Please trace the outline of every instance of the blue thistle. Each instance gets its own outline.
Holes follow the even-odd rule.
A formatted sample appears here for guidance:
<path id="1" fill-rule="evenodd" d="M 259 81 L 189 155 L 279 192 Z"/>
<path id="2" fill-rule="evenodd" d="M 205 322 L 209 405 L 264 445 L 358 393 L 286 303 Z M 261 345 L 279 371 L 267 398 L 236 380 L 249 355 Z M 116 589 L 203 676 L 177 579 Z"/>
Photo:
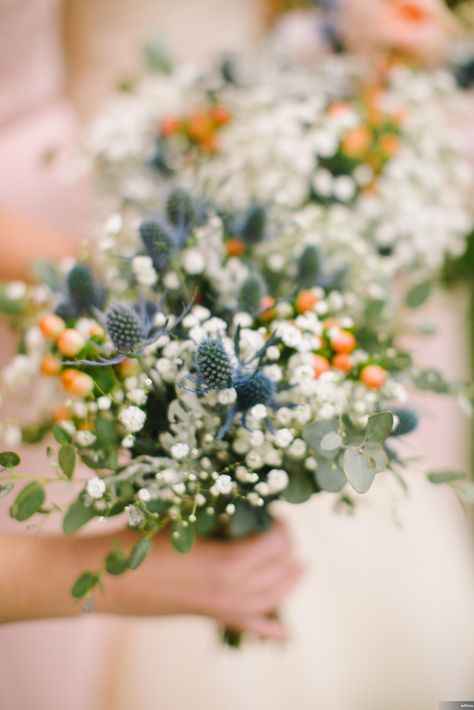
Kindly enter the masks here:
<path id="1" fill-rule="evenodd" d="M 262 371 L 256 371 L 251 375 L 241 376 L 233 383 L 237 393 L 237 407 L 239 411 L 245 412 L 258 404 L 262 404 L 266 406 L 271 405 L 276 392 L 276 386 Z"/>
<path id="2" fill-rule="evenodd" d="M 57 307 L 55 312 L 66 320 L 70 318 L 77 317 L 83 314 L 90 314 L 94 309 L 102 307 L 106 296 L 106 291 L 104 287 L 96 282 L 93 274 L 90 268 L 86 264 L 78 263 L 72 267 L 68 273 L 65 286 L 66 294 L 62 301 Z"/>
<path id="3" fill-rule="evenodd" d="M 198 391 L 203 392 L 211 390 L 218 390 L 227 388 L 232 386 L 232 380 L 233 372 L 229 357 L 220 339 L 205 339 L 198 344 L 194 354 L 194 360 L 197 372 L 199 386 Z"/>
<path id="4" fill-rule="evenodd" d="M 139 234 L 144 247 L 148 255 L 152 260 L 154 267 L 158 272 L 162 270 L 177 247 L 177 244 L 173 234 L 164 224 L 157 220 L 146 220 L 139 225 Z"/>
<path id="5" fill-rule="evenodd" d="M 180 230 L 184 229 L 189 230 L 195 218 L 195 210 L 192 198 L 189 193 L 185 189 L 177 187 L 170 192 L 166 203 L 166 211 L 167 217 L 170 223 Z"/>
<path id="6" fill-rule="evenodd" d="M 310 288 L 315 285 L 320 274 L 321 266 L 321 260 L 320 251 L 318 247 L 314 245 L 307 245 L 298 259 L 297 270 L 298 286 L 305 288 Z"/>
<path id="7" fill-rule="evenodd" d="M 264 240 L 267 221 L 267 209 L 262 205 L 256 204 L 249 209 L 245 218 L 241 233 L 243 239 L 247 244 L 252 245 L 257 244 Z"/>
<path id="8" fill-rule="evenodd" d="M 260 312 L 262 300 L 265 294 L 264 285 L 260 277 L 251 275 L 243 282 L 238 295 L 238 306 L 240 310 L 249 313 L 254 316 Z"/>
<path id="9" fill-rule="evenodd" d="M 391 410 L 393 415 L 397 417 L 398 422 L 391 436 L 396 437 L 407 435 L 416 429 L 419 422 L 419 418 L 417 412 L 410 408 L 394 408 Z"/>

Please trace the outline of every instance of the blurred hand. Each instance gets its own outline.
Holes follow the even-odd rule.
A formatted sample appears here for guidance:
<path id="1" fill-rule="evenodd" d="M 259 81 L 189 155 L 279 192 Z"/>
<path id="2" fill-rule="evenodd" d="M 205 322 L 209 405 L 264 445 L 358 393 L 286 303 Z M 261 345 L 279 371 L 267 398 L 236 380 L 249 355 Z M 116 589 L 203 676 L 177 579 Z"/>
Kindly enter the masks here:
<path id="1" fill-rule="evenodd" d="M 167 535 L 160 535 L 155 539 L 152 551 L 141 567 L 120 577 L 106 579 L 104 595 L 99 592 L 95 595 L 97 609 L 112 613 L 138 615 L 195 614 L 211 617 L 231 628 L 251 632 L 268 639 L 285 639 L 289 635 L 280 621 L 269 619 L 268 615 L 277 608 L 295 584 L 301 573 L 301 567 L 295 559 L 289 534 L 283 523 L 276 523 L 269 532 L 239 541 L 198 540 L 191 553 L 179 554 L 173 549 Z"/>

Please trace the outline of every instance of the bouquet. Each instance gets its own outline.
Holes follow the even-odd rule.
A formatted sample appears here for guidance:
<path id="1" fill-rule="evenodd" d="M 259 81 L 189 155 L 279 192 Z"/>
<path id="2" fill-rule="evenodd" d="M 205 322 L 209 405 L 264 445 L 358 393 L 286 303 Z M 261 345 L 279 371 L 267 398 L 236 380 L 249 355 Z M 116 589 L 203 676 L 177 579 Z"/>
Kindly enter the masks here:
<path id="1" fill-rule="evenodd" d="M 463 384 L 448 385 L 436 370 L 420 370 L 398 343 L 403 323 L 399 301 L 387 276 L 399 273 L 402 236 L 392 232 L 393 249 L 380 245 L 367 223 L 375 214 L 362 205 L 369 193 L 380 229 L 384 224 L 380 183 L 388 176 L 392 158 L 379 148 L 403 140 L 392 108 L 362 135 L 355 125 L 375 107 L 365 99 L 335 102 L 335 86 L 325 78 L 286 75 L 274 85 L 239 85 L 229 64 L 216 73 L 174 81 L 164 77 L 156 81 L 185 106 L 195 96 L 206 97 L 206 107 L 179 119 L 155 115 L 155 89 L 125 99 L 130 142 L 113 141 L 92 156 L 103 187 L 102 211 L 108 211 L 95 241 L 76 263 L 41 266 L 41 286 L 6 285 L 0 300 L 21 331 L 19 352 L 3 374 L 4 397 L 36 392 L 37 419 L 23 426 L 7 421 L 2 426 L 3 439 L 13 448 L 20 441 L 41 442 L 51 433 L 57 444 L 47 448 L 54 476 L 20 485 L 19 458 L 12 450 L 0 455 L 1 494 L 15 493 L 10 514 L 21 522 L 57 509 L 48 500 L 48 484 L 55 480 L 74 481 L 78 461 L 91 471 L 64 512 L 63 530 L 74 535 L 92 520 L 122 515 L 139 536 L 132 550 L 112 549 L 100 570 L 86 570 L 73 584 L 72 596 L 90 601 L 105 576 L 123 574 L 144 562 L 156 534 L 169 532 L 175 550 L 184 553 L 192 547 L 196 534 L 231 538 L 265 530 L 272 522 L 271 505 L 278 499 L 297 505 L 322 492 L 332 495 L 338 508 L 351 512 L 379 474 L 392 474 L 403 484 L 404 459 L 397 441 L 415 429 L 419 417 L 408 403 L 410 386 L 446 393 L 466 392 Z M 469 213 L 453 192 L 437 257 L 459 238 Z M 271 140 L 262 142 L 262 155 L 238 138 L 272 109 L 276 121 Z M 432 482 L 451 482 L 466 499 L 473 493 L 461 472 L 431 472 Z M 415 248 L 409 266 L 417 278 L 433 269 Z M 407 297 L 414 306 L 427 297 L 426 286 L 415 282 Z M 237 646 L 241 635 L 226 629 L 224 640 Z M 293 138 L 278 133 L 285 117 Z M 104 124 L 120 133 L 122 127 L 109 116 Z M 299 174 L 283 190 L 288 168 Z M 337 187 L 327 192 L 322 173 Z M 225 163 L 232 190 L 222 177 Z"/>

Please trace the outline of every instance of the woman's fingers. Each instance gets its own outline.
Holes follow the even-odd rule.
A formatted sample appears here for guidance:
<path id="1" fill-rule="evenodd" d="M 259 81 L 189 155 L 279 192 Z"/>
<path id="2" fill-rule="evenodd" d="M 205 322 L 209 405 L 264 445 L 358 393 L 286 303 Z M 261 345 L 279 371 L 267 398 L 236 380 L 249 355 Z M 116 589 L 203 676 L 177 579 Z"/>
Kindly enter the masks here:
<path id="1" fill-rule="evenodd" d="M 290 567 L 283 572 L 280 577 L 276 579 L 274 584 L 265 588 L 245 601 L 245 610 L 252 613 L 268 613 L 279 607 L 281 603 L 295 585 L 302 574 L 302 569 L 299 564 L 293 563 Z"/>
<path id="2" fill-rule="evenodd" d="M 290 636 L 288 630 L 282 622 L 277 619 L 270 618 L 266 616 L 254 615 L 240 618 L 234 622 L 227 622 L 230 627 L 242 631 L 255 634 L 261 638 L 276 641 L 284 641 L 288 640 Z"/>

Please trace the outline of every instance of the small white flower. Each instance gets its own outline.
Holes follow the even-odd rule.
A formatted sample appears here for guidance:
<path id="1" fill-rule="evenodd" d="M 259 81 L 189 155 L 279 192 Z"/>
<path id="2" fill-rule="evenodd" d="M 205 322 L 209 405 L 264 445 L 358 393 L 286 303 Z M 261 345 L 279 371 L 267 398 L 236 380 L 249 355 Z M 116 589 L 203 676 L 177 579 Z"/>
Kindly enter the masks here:
<path id="1" fill-rule="evenodd" d="M 123 438 L 121 444 L 124 448 L 130 448 L 134 445 L 135 439 L 135 437 L 131 434 L 129 434 Z"/>
<path id="2" fill-rule="evenodd" d="M 275 442 L 279 448 L 285 448 L 289 446 L 289 445 L 293 440 L 294 436 L 290 430 L 286 428 L 283 428 L 276 431 L 274 437 L 275 435 Z"/>
<path id="3" fill-rule="evenodd" d="M 95 434 L 90 431 L 85 430 L 83 431 L 78 431 L 76 435 L 76 441 L 78 445 L 82 447 L 86 447 L 90 446 L 95 442 L 96 438 Z"/>
<path id="4" fill-rule="evenodd" d="M 215 488 L 219 494 L 224 495 L 228 495 L 232 492 L 233 486 L 233 482 L 231 477 L 227 474 L 222 474 L 218 476 L 218 477 L 214 485 Z"/>
<path id="5" fill-rule="evenodd" d="M 266 418 L 268 414 L 266 406 L 262 404 L 258 404 L 256 405 L 255 405 L 251 408 L 250 413 L 253 418 L 257 420 L 262 420 Z"/>
<path id="6" fill-rule="evenodd" d="M 137 494 L 139 499 L 144 502 L 148 502 L 150 500 L 151 496 L 150 492 L 149 490 L 145 488 L 141 488 L 138 492 Z"/>
<path id="7" fill-rule="evenodd" d="M 146 392 L 142 389 L 136 387 L 127 393 L 127 398 L 135 404 L 138 405 L 144 405 L 146 402 L 148 397 Z"/>
<path id="8" fill-rule="evenodd" d="M 171 447 L 171 453 L 172 457 L 176 460 L 181 460 L 185 458 L 189 455 L 190 449 L 186 443 L 178 442 Z"/>
<path id="9" fill-rule="evenodd" d="M 264 442 L 265 436 L 264 438 L 264 433 L 260 430 L 254 430 L 250 435 L 249 440 L 252 447 L 258 448 L 262 446 Z"/>
<path id="10" fill-rule="evenodd" d="M 155 284 L 157 280 L 157 275 L 153 265 L 152 259 L 148 256 L 136 256 L 132 261 L 132 269 L 138 283 L 143 286 L 151 286 Z"/>
<path id="11" fill-rule="evenodd" d="M 249 469 L 260 469 L 263 465 L 263 460 L 259 453 L 255 451 L 250 451 L 246 457 L 245 462 Z"/>
<path id="12" fill-rule="evenodd" d="M 282 469 L 273 469 L 268 473 L 267 482 L 270 493 L 274 494 L 283 491 L 288 485 L 289 480 L 288 475 L 286 471 Z"/>
<path id="13" fill-rule="evenodd" d="M 163 277 L 163 283 L 166 289 L 171 290 L 176 290 L 180 287 L 180 283 L 179 278 L 175 272 L 170 271 Z"/>
<path id="14" fill-rule="evenodd" d="M 5 291 L 7 297 L 12 300 L 19 300 L 23 298 L 26 294 L 27 289 L 25 283 L 20 281 L 13 281 L 6 286 Z"/>
<path id="15" fill-rule="evenodd" d="M 237 398 L 237 394 L 235 388 L 227 388 L 218 392 L 218 400 L 220 404 L 225 405 L 230 404 L 235 402 Z"/>
<path id="16" fill-rule="evenodd" d="M 130 433 L 135 433 L 141 430 L 145 424 L 146 414 L 143 410 L 135 406 L 130 406 L 121 410 L 119 414 L 119 420 Z"/>
<path id="17" fill-rule="evenodd" d="M 94 499 L 98 499 L 102 498 L 106 490 L 106 484 L 104 480 L 98 477 L 94 477 L 89 479 L 86 485 L 86 489 L 87 493 L 90 497 Z"/>
<path id="18" fill-rule="evenodd" d="M 205 266 L 205 262 L 204 257 L 198 249 L 190 248 L 183 251 L 182 256 L 182 262 L 184 270 L 189 274 L 193 275 L 203 273 Z"/>

